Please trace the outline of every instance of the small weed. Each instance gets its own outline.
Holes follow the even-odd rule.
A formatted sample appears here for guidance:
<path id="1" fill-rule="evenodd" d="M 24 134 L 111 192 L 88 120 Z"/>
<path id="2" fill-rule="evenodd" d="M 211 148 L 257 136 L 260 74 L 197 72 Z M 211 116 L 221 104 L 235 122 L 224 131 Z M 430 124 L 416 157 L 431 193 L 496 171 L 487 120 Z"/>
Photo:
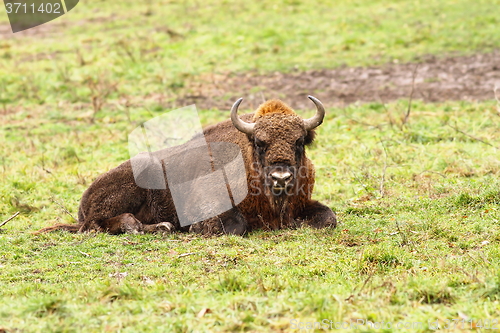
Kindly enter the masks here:
<path id="1" fill-rule="evenodd" d="M 221 277 L 218 284 L 216 290 L 220 292 L 237 292 L 245 290 L 247 287 L 247 283 L 243 282 L 242 278 L 232 275 Z"/>
<path id="2" fill-rule="evenodd" d="M 32 314 L 39 318 L 45 317 L 45 316 L 54 314 L 57 312 L 59 313 L 64 311 L 64 303 L 59 298 L 55 298 L 50 296 L 45 296 L 47 297 L 42 297 L 34 300 L 29 303 L 26 308 L 25 313 L 28 314 Z"/>
<path id="3" fill-rule="evenodd" d="M 437 287 L 424 287 L 426 288 L 421 288 L 414 291 L 411 295 L 412 299 L 424 304 L 450 304 L 454 302 L 455 298 L 452 293 L 450 288 L 446 287 L 441 288 Z"/>
<path id="4" fill-rule="evenodd" d="M 384 210 L 378 207 L 368 206 L 364 206 L 366 207 L 348 207 L 345 211 L 346 214 L 354 215 L 359 216 L 364 216 L 377 215 L 384 214 Z"/>

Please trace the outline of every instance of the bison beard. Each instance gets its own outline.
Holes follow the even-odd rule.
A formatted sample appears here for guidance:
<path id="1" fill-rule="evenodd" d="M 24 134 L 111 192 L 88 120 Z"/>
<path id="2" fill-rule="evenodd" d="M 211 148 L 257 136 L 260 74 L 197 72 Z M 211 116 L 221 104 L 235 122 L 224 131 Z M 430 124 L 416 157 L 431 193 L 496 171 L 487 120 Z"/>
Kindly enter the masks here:
<path id="1" fill-rule="evenodd" d="M 98 177 L 85 192 L 80 203 L 77 225 L 58 224 L 39 231 L 43 232 L 61 229 L 73 232 L 84 232 L 94 230 L 114 234 L 127 233 L 187 231 L 208 235 L 221 234 L 233 234 L 242 235 L 250 231 L 259 229 L 272 230 L 308 225 L 317 228 L 336 227 L 336 216 L 330 208 L 311 199 L 315 175 L 314 166 L 305 154 L 305 147 L 313 141 L 315 134 L 314 129 L 322 123 L 325 112 L 321 102 L 313 97 L 309 96 L 317 108 L 316 115 L 309 119 L 302 119 L 289 107 L 279 100 L 271 100 L 264 103 L 252 114 L 245 115 L 240 118 L 237 113 L 241 98 L 234 104 L 231 113 L 231 119 L 206 128 L 203 133 L 207 143 L 226 142 L 239 145 L 246 168 L 248 193 L 245 199 L 231 209 L 219 215 L 194 224 L 189 227 L 181 227 L 169 188 L 163 189 L 143 189 L 136 184 L 130 160 Z M 157 157 L 163 155 L 161 150 L 154 153 Z"/>

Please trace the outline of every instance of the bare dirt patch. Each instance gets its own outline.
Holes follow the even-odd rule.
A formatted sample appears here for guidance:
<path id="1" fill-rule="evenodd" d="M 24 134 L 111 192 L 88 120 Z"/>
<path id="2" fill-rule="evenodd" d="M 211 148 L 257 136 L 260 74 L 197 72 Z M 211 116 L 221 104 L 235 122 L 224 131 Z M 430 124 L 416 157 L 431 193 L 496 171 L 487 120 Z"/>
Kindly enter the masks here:
<path id="1" fill-rule="evenodd" d="M 490 53 L 467 56 L 443 57 L 427 56 L 417 63 L 396 64 L 392 63 L 381 66 L 328 69 L 286 73 L 276 72 L 264 75 L 250 72 L 251 73 L 219 75 L 214 74 L 197 78 L 188 84 L 185 91 L 190 91 L 175 100 L 176 106 L 196 103 L 199 108 L 229 109 L 232 103 L 239 97 L 245 98 L 246 107 L 254 108 L 264 100 L 271 98 L 281 98 L 296 109 L 307 108 L 311 106 L 306 96 L 310 94 L 321 99 L 326 106 L 343 106 L 357 102 L 387 102 L 399 99 L 408 99 L 411 93 L 415 68 L 418 65 L 414 82 L 414 91 L 413 98 L 431 102 L 438 102 L 450 100 L 461 100 L 472 101 L 491 100 L 495 98 L 494 91 L 495 85 L 500 86 L 500 51 Z"/>

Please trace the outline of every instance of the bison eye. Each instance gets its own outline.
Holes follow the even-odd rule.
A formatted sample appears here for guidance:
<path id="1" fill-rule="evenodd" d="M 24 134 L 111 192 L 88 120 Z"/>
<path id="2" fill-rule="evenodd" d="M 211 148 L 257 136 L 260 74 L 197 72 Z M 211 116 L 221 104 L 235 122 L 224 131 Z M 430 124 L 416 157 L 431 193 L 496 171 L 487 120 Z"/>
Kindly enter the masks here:
<path id="1" fill-rule="evenodd" d="M 265 148 L 267 144 L 263 141 L 257 138 L 255 138 L 255 143 L 257 147 L 261 148 Z"/>
<path id="2" fill-rule="evenodd" d="M 304 146 L 304 137 L 299 138 L 296 142 L 296 146 L 299 147 Z"/>

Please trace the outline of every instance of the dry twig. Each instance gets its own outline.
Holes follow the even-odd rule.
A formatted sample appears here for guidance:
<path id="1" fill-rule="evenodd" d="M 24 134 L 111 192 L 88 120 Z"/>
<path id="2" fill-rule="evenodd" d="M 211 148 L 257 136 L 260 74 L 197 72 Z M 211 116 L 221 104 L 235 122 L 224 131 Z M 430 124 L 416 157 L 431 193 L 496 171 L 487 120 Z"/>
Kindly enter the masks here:
<path id="1" fill-rule="evenodd" d="M 494 90 L 494 95 L 496 100 L 498 104 L 497 107 L 496 105 L 498 115 L 500 115 L 500 98 L 497 94 L 497 90 L 499 90 L 499 88 L 496 84 L 494 88 L 493 92 Z"/>
<path id="2" fill-rule="evenodd" d="M 374 128 L 381 130 L 383 124 L 375 125 L 368 123 L 355 119 L 352 117 L 348 116 L 344 108 L 343 111 L 344 117 L 358 124 L 369 127 Z M 385 105 L 384 106 L 385 108 Z"/>
<path id="3" fill-rule="evenodd" d="M 417 64 L 413 72 L 412 83 L 412 87 L 410 95 L 408 108 L 404 118 L 402 122 L 402 127 L 406 124 L 409 119 L 411 111 L 412 101 L 414 93 L 415 84 L 415 80 L 417 72 L 417 70 L 419 66 L 419 64 Z"/>
<path id="4" fill-rule="evenodd" d="M 358 296 L 360 296 L 362 291 L 363 291 L 365 287 L 374 275 L 375 273 L 375 268 L 373 268 L 371 272 L 370 273 L 370 274 L 365 280 L 362 286 L 357 295 Z"/>
<path id="5" fill-rule="evenodd" d="M 384 153 L 384 165 L 382 174 L 379 187 L 380 196 L 383 198 L 385 194 L 384 187 L 386 175 L 387 167 L 387 162 L 388 156 L 386 148 L 386 147 L 381 139 L 380 142 L 382 144 Z"/>
<path id="6" fill-rule="evenodd" d="M 79 221 L 66 209 L 66 208 L 53 197 L 52 196 L 51 201 L 56 204 L 67 214 L 77 222 Z"/>
<path id="7" fill-rule="evenodd" d="M 411 246 L 412 244 L 408 239 L 405 233 L 401 230 L 398 220 L 396 218 L 396 224 L 398 232 L 401 235 L 402 239 L 402 246 L 409 245 Z"/>
<path id="8" fill-rule="evenodd" d="M 21 213 L 18 211 L 6 220 L 0 224 L 0 228 L 16 217 Z"/>
<path id="9" fill-rule="evenodd" d="M 482 143 L 492 147 L 496 149 L 500 149 L 500 148 L 490 143 L 479 138 L 473 136 L 463 131 L 456 127 L 456 125 L 454 126 L 453 126 L 449 124 L 446 125 L 453 129 L 457 132 L 462 134 L 474 140 Z"/>
<path id="10" fill-rule="evenodd" d="M 93 114 L 90 120 L 92 124 L 94 122 L 97 114 L 102 108 L 111 94 L 117 90 L 118 83 L 113 83 L 104 79 L 98 75 L 96 78 L 89 77 L 83 82 L 87 85 L 91 92 L 91 101 L 93 110 Z"/>
<path id="11" fill-rule="evenodd" d="M 185 253 L 178 255 L 178 259 L 179 258 L 191 255 L 196 254 L 196 252 L 192 252 L 188 253 Z"/>
<path id="12" fill-rule="evenodd" d="M 87 253 L 81 251 L 77 251 L 83 255 L 88 256 L 86 257 L 91 257 L 91 255 Z"/>

